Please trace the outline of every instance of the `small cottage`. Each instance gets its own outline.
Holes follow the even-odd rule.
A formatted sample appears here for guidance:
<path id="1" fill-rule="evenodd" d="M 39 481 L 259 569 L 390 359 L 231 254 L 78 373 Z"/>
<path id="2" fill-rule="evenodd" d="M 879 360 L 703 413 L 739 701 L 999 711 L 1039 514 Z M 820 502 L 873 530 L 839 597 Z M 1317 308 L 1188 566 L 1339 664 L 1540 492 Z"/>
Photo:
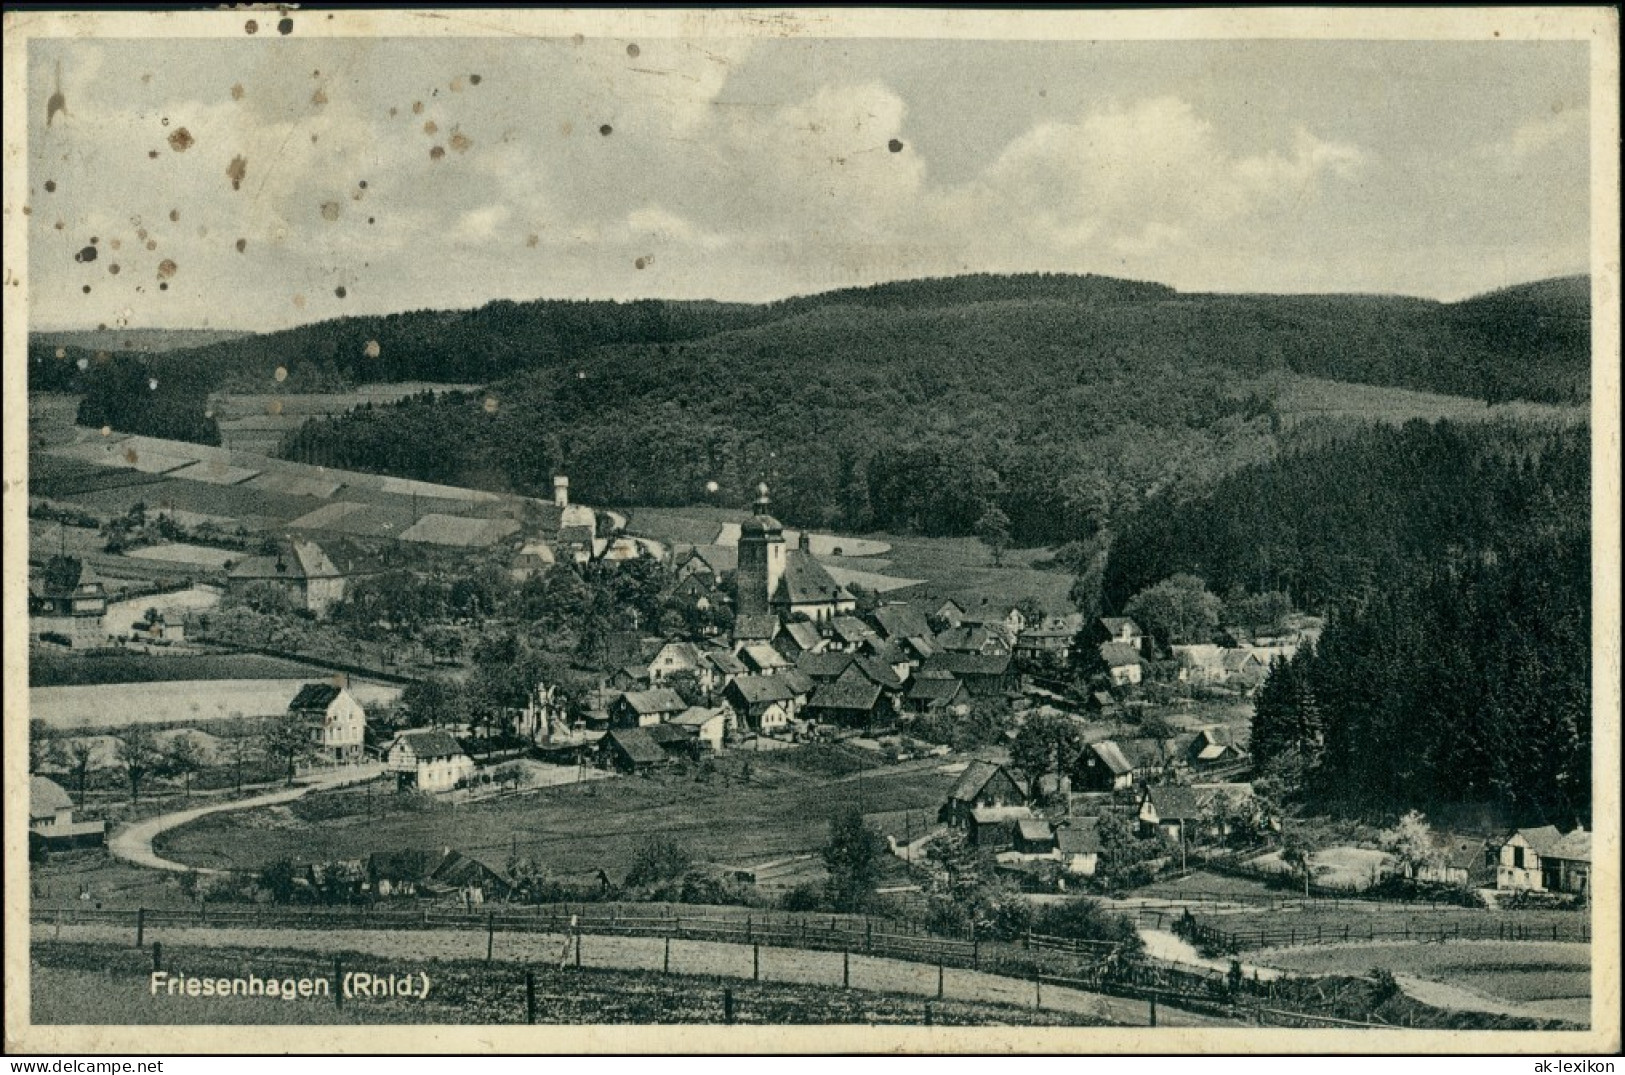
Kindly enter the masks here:
<path id="1" fill-rule="evenodd" d="M 960 827 L 966 824 L 971 810 L 980 807 L 1024 806 L 1029 799 L 1025 786 L 1004 767 L 995 763 L 977 760 L 969 763 L 956 782 L 939 813 L 939 821 Z"/>
<path id="2" fill-rule="evenodd" d="M 385 751 L 385 770 L 396 774 L 397 788 L 429 792 L 443 792 L 452 790 L 476 771 L 476 765 L 450 733 L 437 729 L 416 729 L 400 733 Z"/>
<path id="3" fill-rule="evenodd" d="M 99 846 L 105 841 L 105 821 L 75 822 L 73 801 L 62 787 L 46 777 L 34 775 L 30 777 L 29 798 L 29 843 L 31 852 L 64 850 L 79 847 Z"/>
<path id="4" fill-rule="evenodd" d="M 601 741 L 600 747 L 609 763 L 624 772 L 635 773 L 647 772 L 665 763 L 667 759 L 667 753 L 651 735 L 649 728 L 637 727 L 625 727 L 610 730 Z"/>
<path id="5" fill-rule="evenodd" d="M 366 712 L 347 688 L 334 683 L 305 684 L 295 695 L 288 707 L 289 719 L 303 723 L 322 760 L 335 763 L 355 762 L 361 759 L 365 743 Z"/>

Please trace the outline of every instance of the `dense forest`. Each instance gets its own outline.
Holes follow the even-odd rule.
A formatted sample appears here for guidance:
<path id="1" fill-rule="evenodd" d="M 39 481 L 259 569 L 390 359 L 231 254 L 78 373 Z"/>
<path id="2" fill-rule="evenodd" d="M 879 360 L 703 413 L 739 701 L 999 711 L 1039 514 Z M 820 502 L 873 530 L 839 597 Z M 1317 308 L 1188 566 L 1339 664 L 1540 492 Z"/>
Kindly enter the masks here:
<path id="1" fill-rule="evenodd" d="M 1106 566 L 1104 588 L 1108 607 L 1173 572 L 1195 572 L 1216 588 L 1285 589 L 1302 605 L 1327 612 L 1329 623 L 1317 647 L 1274 667 L 1258 699 L 1253 738 L 1255 756 L 1315 803 L 1353 810 L 1494 801 L 1516 816 L 1567 824 L 1590 816 L 1590 695 L 1589 439 L 1587 426 L 1415 424 L 1398 429 L 1379 426 L 1332 436 L 1227 476 L 1200 497 L 1156 496 L 1121 527 Z"/>
<path id="2" fill-rule="evenodd" d="M 1585 278 L 1546 281 L 1452 305 L 1395 297 L 1180 294 L 1164 286 L 1086 276 L 1026 275 L 907 281 L 758 305 L 699 302 L 495 302 L 477 310 L 349 318 L 159 354 L 108 355 L 76 347 L 30 344 L 31 387 L 85 392 L 81 422 L 154 435 L 213 440 L 205 397 L 218 389 L 327 390 L 361 382 L 417 380 L 490 384 L 495 413 L 479 398 L 420 399 L 307 427 L 285 450 L 293 457 L 434 479 L 543 492 L 553 471 L 569 470 L 583 495 L 602 504 L 736 503 L 762 478 L 775 482 L 792 522 L 852 529 L 891 528 L 938 534 L 968 534 L 989 505 L 1004 510 L 1018 543 L 1054 542 L 1090 535 L 1158 488 L 1191 488 L 1266 453 L 1273 419 L 1271 400 L 1251 386 L 1270 374 L 1289 373 L 1497 400 L 1576 401 L 1588 394 L 1588 294 Z"/>

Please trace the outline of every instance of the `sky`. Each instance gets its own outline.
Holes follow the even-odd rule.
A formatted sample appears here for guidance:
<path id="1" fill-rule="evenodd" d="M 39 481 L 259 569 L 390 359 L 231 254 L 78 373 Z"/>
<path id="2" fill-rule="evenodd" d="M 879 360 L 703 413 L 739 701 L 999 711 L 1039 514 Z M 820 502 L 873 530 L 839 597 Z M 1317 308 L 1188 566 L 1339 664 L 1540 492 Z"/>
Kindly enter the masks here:
<path id="1" fill-rule="evenodd" d="M 883 280 L 975 272 L 1090 272 L 1163 282 L 1184 290 L 1399 293 L 1450 300 L 1528 280 L 1587 271 L 1589 246 L 1588 57 L 1584 42 L 1004 42 L 795 39 L 303 39 L 269 34 L 237 39 L 36 40 L 29 46 L 29 264 L 33 326 L 269 329 L 345 315 L 477 306 L 493 299 L 666 297 L 758 301 Z"/>

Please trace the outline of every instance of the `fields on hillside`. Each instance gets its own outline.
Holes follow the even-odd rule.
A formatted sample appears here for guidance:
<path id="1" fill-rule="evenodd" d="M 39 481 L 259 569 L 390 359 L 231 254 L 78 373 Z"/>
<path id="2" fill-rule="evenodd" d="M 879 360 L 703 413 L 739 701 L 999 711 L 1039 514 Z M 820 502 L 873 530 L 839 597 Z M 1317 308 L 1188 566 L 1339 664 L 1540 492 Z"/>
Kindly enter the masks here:
<path id="1" fill-rule="evenodd" d="M 1316 418 L 1350 418 L 1399 424 L 1415 419 L 1432 420 L 1446 418 L 1456 421 L 1523 419 L 1584 421 L 1590 410 L 1583 405 L 1553 405 L 1523 402 L 1489 405 L 1482 400 L 1399 388 L 1295 376 L 1264 382 L 1264 386 L 1276 387 L 1276 407 L 1288 425 Z"/>
<path id="2" fill-rule="evenodd" d="M 213 815 L 164 834 L 157 842 L 162 855 L 197 866 L 250 869 L 284 857 L 304 861 L 355 858 L 379 851 L 447 845 L 498 862 L 514 849 L 537 858 L 551 871 L 565 876 L 592 875 L 602 867 L 618 880 L 640 846 L 654 833 L 689 847 L 699 859 L 743 866 L 822 847 L 828 837 L 828 821 L 850 804 L 869 814 L 913 810 L 920 825 L 932 816 L 956 778 L 936 765 L 895 767 L 828 778 L 808 775 L 791 757 L 799 751 L 789 750 L 751 759 L 750 781 L 714 779 L 709 783 L 676 776 L 632 777 L 552 788 L 511 799 L 465 806 L 410 809 L 396 796 L 372 795 L 357 791 L 313 794 L 294 806 Z M 323 818 L 314 824 L 299 817 L 317 810 Z"/>
<path id="3" fill-rule="evenodd" d="M 191 724 L 238 717 L 259 717 L 283 714 L 305 680 L 301 678 L 190 680 L 157 682 L 31 687 L 28 713 L 54 729 L 64 731 L 135 724 Z M 400 688 L 352 679 L 350 689 L 359 701 L 367 705 L 393 702 L 400 695 Z"/>
<path id="4" fill-rule="evenodd" d="M 481 386 L 470 384 L 434 384 L 427 382 L 395 382 L 360 386 L 344 392 L 318 393 L 286 392 L 217 392 L 210 395 L 209 405 L 218 423 L 224 444 L 233 449 L 270 454 L 276 451 L 285 435 L 297 429 L 311 418 L 342 414 L 356 407 L 368 404 L 381 405 L 424 392 L 473 391 Z"/>
<path id="5" fill-rule="evenodd" d="M 30 686 L 62 686 L 198 680 L 263 680 L 274 679 L 325 680 L 332 675 L 331 671 L 279 658 L 255 654 L 150 656 L 114 650 L 88 651 L 82 654 L 55 653 L 43 650 L 30 656 Z"/>

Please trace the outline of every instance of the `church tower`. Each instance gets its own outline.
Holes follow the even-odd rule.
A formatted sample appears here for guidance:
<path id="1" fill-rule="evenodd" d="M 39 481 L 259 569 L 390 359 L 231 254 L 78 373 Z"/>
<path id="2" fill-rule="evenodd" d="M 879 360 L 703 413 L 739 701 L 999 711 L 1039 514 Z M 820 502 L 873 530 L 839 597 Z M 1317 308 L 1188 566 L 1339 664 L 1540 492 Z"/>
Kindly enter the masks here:
<path id="1" fill-rule="evenodd" d="M 736 609 L 739 616 L 758 616 L 770 613 L 770 601 L 784 573 L 787 552 L 781 524 L 769 514 L 770 502 L 767 485 L 759 485 L 752 518 L 742 524 L 738 550 L 737 590 Z"/>

